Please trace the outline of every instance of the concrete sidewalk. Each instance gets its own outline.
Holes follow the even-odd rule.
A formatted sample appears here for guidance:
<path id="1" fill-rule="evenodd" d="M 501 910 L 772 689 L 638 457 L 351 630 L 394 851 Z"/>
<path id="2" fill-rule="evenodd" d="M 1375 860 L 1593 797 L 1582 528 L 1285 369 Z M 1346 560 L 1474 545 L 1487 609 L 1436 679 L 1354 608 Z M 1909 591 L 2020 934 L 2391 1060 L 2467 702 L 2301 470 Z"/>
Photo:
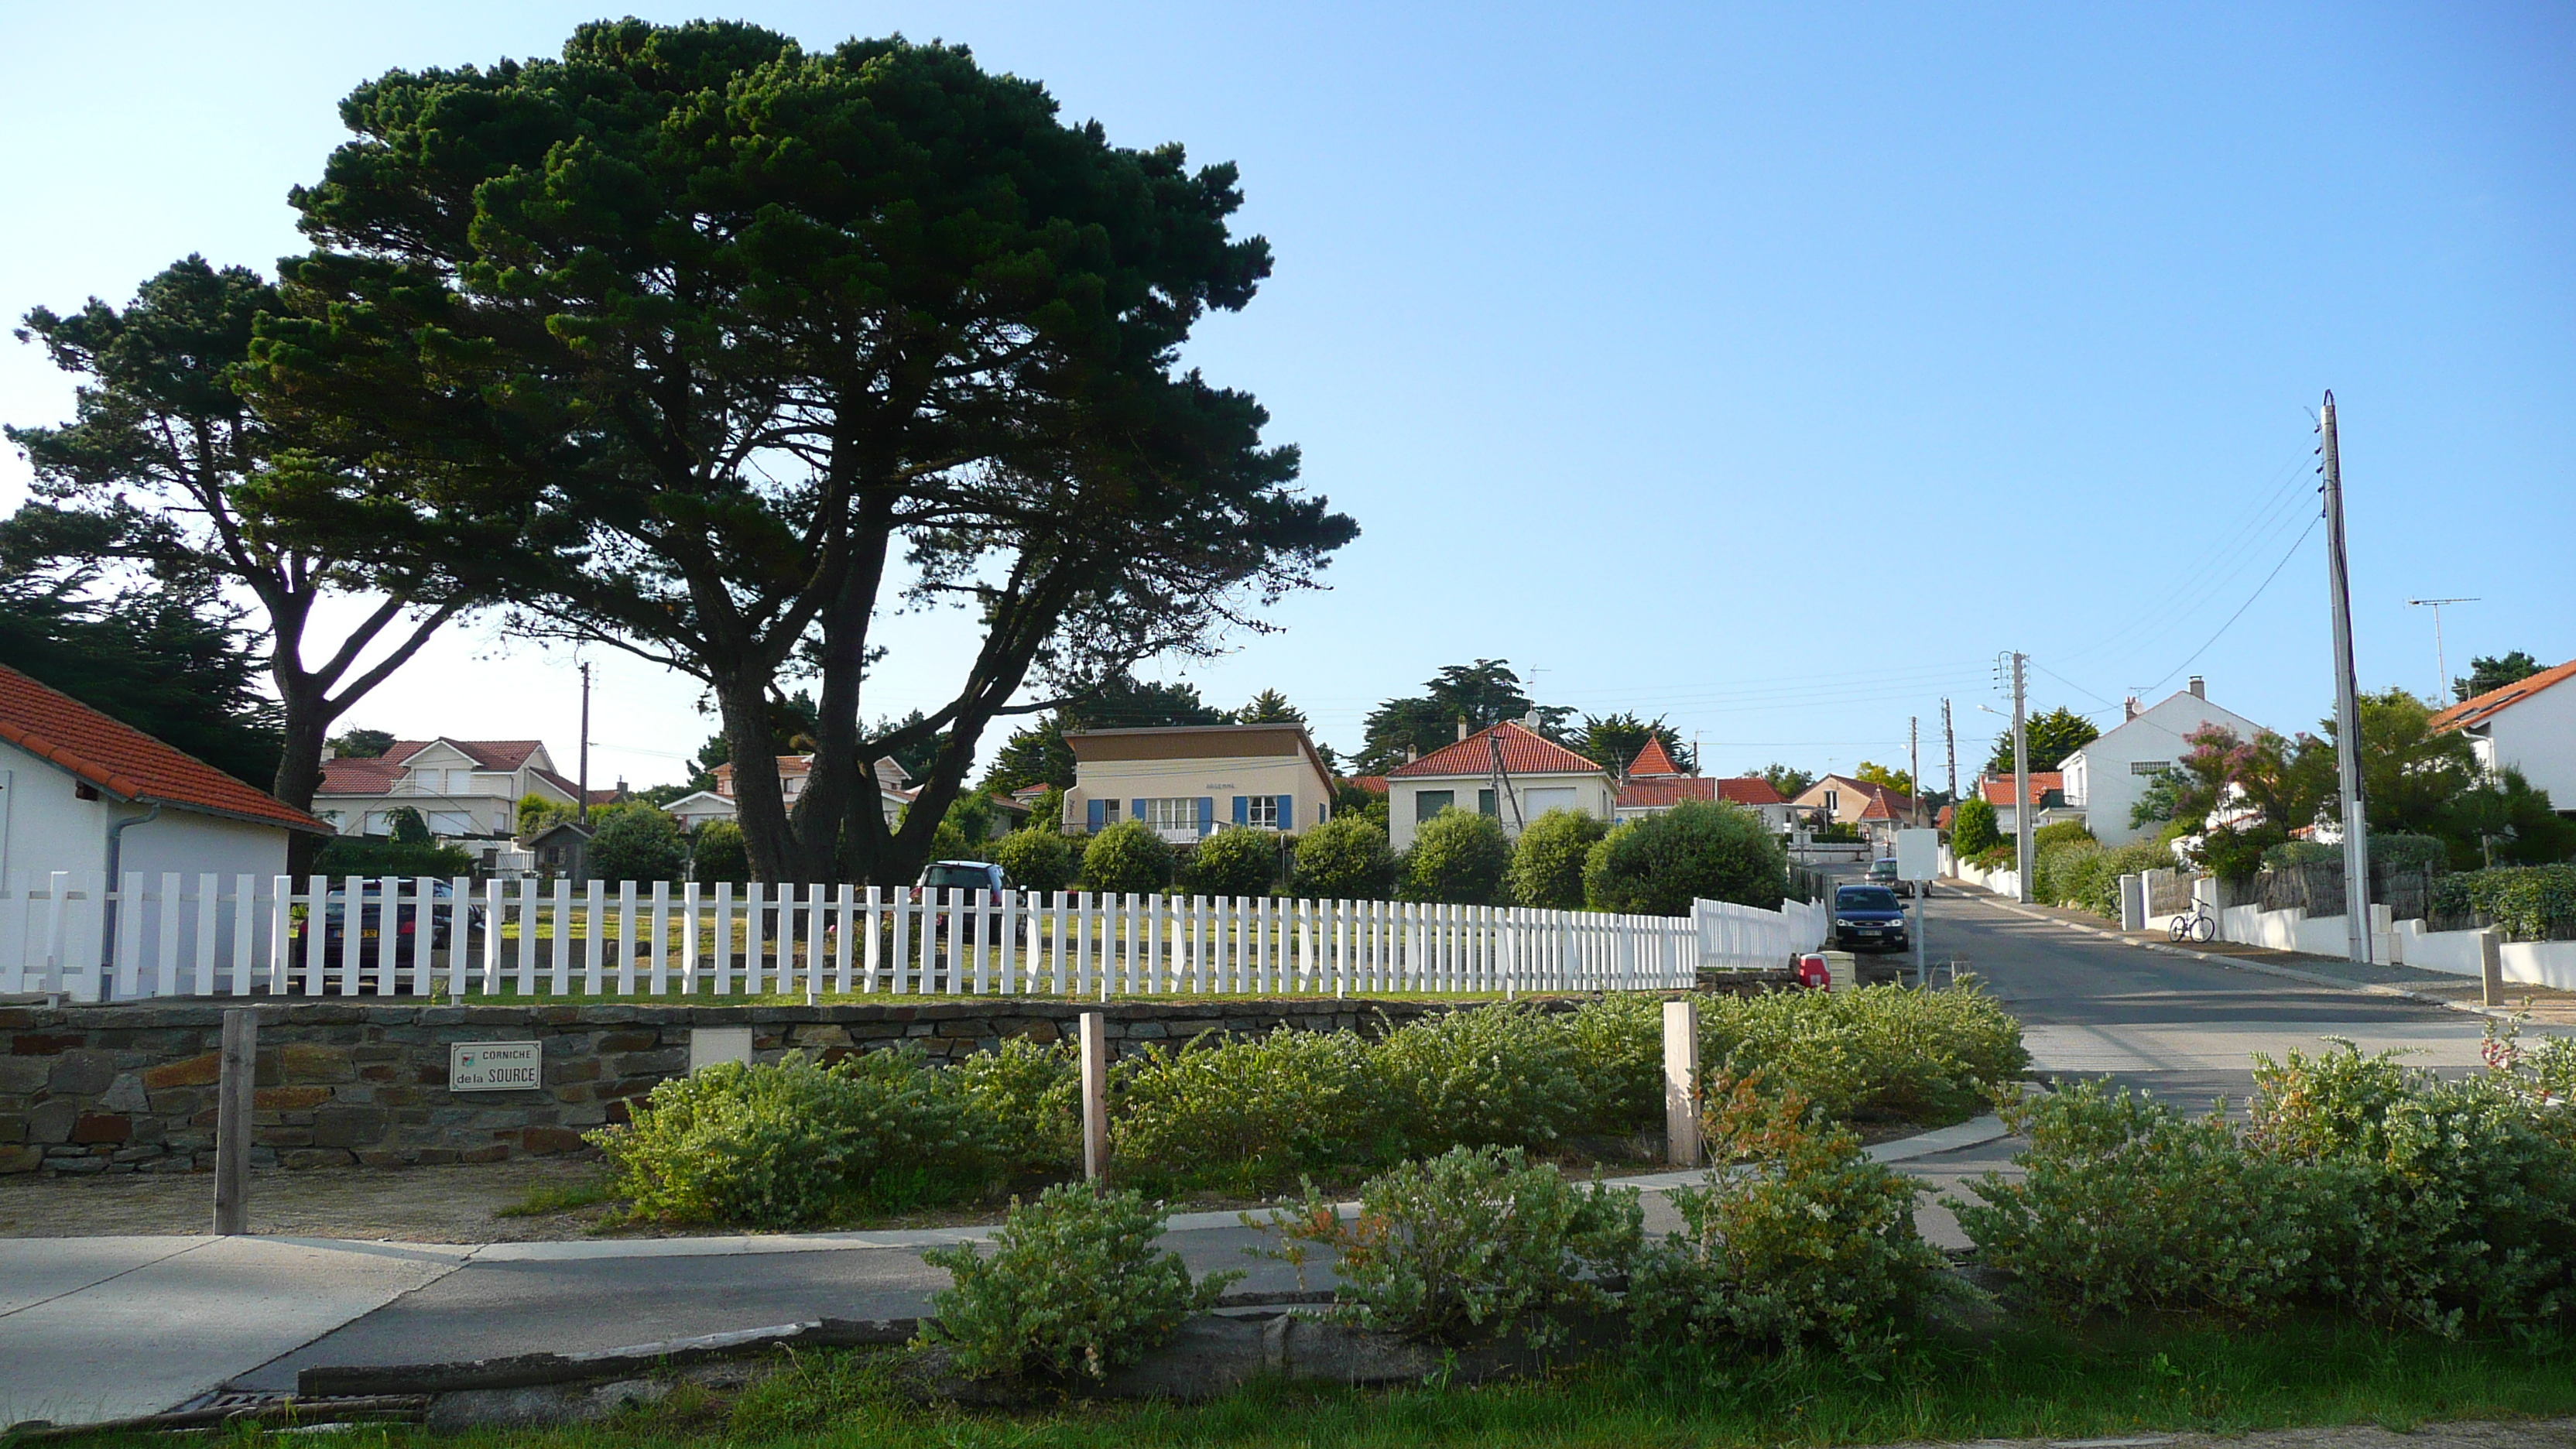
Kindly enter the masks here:
<path id="1" fill-rule="evenodd" d="M 0 1241 L 0 1425 L 37 1417 L 67 1424 L 166 1411 L 224 1388 L 289 1390 L 304 1366 L 446 1361 L 539 1351 L 580 1351 L 821 1318 L 917 1316 L 948 1276 L 920 1262 L 922 1248 L 990 1238 L 989 1226 L 906 1230 L 447 1245 L 214 1237 L 29 1239 Z M 1268 1234 L 1244 1227 L 1237 1212 L 1175 1214 L 1163 1239 L 1199 1273 L 1244 1268 L 1248 1290 L 1306 1287 L 1288 1265 L 1249 1256 Z M 1992 1117 L 1873 1146 L 1872 1156 L 1891 1163 L 1952 1157 L 2003 1137 L 2002 1124 Z M 1700 1178 L 1693 1171 L 1619 1179 L 1648 1193 L 1650 1229 L 1679 1226 L 1661 1193 Z M 1926 1231 L 1954 1233 L 1944 1215 Z"/>

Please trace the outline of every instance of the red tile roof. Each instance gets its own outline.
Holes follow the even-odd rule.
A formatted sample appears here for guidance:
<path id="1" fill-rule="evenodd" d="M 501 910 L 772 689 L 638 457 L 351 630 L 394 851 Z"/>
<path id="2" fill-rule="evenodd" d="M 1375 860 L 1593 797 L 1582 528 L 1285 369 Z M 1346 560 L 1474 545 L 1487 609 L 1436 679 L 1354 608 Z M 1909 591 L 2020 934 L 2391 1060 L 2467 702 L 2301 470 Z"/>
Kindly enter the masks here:
<path id="1" fill-rule="evenodd" d="M 1633 779 L 1617 793 L 1615 804 L 1618 809 L 1664 809 L 1687 800 L 1714 801 L 1718 799 L 1717 781 L 1704 777 L 1673 776 L 1663 778 Z"/>
<path id="2" fill-rule="evenodd" d="M 323 834 L 333 833 L 329 825 L 163 742 L 12 669 L 0 665 L 0 738 L 62 769 L 104 793 L 120 799 Z"/>
<path id="3" fill-rule="evenodd" d="M 1384 795 L 1388 793 L 1387 776 L 1371 774 L 1350 777 L 1348 782 L 1371 794 Z"/>
<path id="4" fill-rule="evenodd" d="M 1765 779 L 1759 776 L 1728 777 L 1718 781 L 1719 797 L 1734 803 L 1745 805 L 1773 805 L 1785 803 L 1776 789 Z"/>
<path id="5" fill-rule="evenodd" d="M 2481 723 L 2503 710 L 2576 675 L 2576 659 L 2481 694 L 2437 712 L 2431 716 L 2429 723 L 2434 730 L 2448 730 Z"/>
<path id="6" fill-rule="evenodd" d="M 1999 776 L 1987 775 L 1981 782 L 1981 791 L 1990 804 L 2007 807 L 2014 803 L 2014 782 L 2010 773 Z M 2035 807 L 2044 805 L 2045 797 L 2050 791 L 2063 791 L 2062 771 L 2031 771 L 2030 776 L 2031 802 Z"/>
<path id="7" fill-rule="evenodd" d="M 1389 772 L 1388 778 L 1484 776 L 1491 773 L 1493 750 L 1488 739 L 1499 740 L 1505 771 L 1512 774 L 1606 773 L 1600 765 L 1515 723 L 1504 721 Z"/>
<path id="8" fill-rule="evenodd" d="M 536 740 L 448 740 L 394 741 L 382 756 L 373 758 L 337 758 L 324 762 L 318 794 L 338 796 L 386 795 L 401 777 L 413 756 L 441 742 L 462 752 L 481 769 L 492 771 L 517 771 L 543 746 Z M 571 798 L 578 798 L 577 786 L 557 773 L 540 767 L 535 772 Z"/>
<path id="9" fill-rule="evenodd" d="M 1943 805 L 1935 815 L 1934 824 L 1935 828 L 1946 830 L 1951 828 L 1954 815 L 1955 807 L 1951 805 Z"/>
<path id="10" fill-rule="evenodd" d="M 1630 777 L 1677 777 L 1684 773 L 1673 760 L 1660 739 L 1650 735 L 1644 746 L 1629 764 L 1628 773 Z"/>

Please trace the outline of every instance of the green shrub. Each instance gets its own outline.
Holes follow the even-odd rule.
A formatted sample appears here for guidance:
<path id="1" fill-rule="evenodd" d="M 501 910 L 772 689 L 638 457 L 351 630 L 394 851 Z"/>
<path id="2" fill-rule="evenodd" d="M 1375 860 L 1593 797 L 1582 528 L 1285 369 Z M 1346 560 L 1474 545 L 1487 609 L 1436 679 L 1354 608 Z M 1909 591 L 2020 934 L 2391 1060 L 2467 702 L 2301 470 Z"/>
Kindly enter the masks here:
<path id="1" fill-rule="evenodd" d="M 2156 1310 L 2263 1317 L 2287 1307 L 2309 1282 L 2317 1212 L 2308 1175 L 2248 1152 L 2230 1123 L 2219 1115 L 2188 1119 L 2149 1099 L 2091 1081 L 2005 1104 L 2005 1121 L 2031 1144 L 2014 1158 L 2026 1174 L 2017 1182 L 1989 1173 L 1972 1183 L 1978 1200 L 1950 1202 L 1978 1249 L 1980 1262 L 2012 1274 L 2039 1306 L 2070 1322 L 2093 1314 Z"/>
<path id="2" fill-rule="evenodd" d="M 599 823 L 586 851 L 589 875 L 606 881 L 673 882 L 680 880 L 687 861 L 686 845 L 676 821 L 657 807 L 644 805 L 616 810 Z"/>
<path id="3" fill-rule="evenodd" d="M 1384 823 L 1361 815 L 1338 815 L 1298 837 L 1294 853 L 1294 887 L 1301 896 L 1325 900 L 1386 899 L 1395 878 L 1396 865 Z"/>
<path id="4" fill-rule="evenodd" d="M 1786 892 L 1787 868 L 1786 852 L 1757 813 L 1723 802 L 1686 801 L 1663 813 L 1617 825 L 1589 852 L 1585 873 L 1586 900 L 1596 909 L 1624 914 L 1685 916 L 1700 897 L 1777 910 Z"/>
<path id="5" fill-rule="evenodd" d="M 2040 827 L 2032 835 L 2034 852 L 2042 851 L 2054 845 L 2078 843 L 2087 843 L 2099 846 L 2099 841 L 2082 821 L 2061 821 Z"/>
<path id="6" fill-rule="evenodd" d="M 387 814 L 389 839 L 396 845 L 413 846 L 425 846 L 433 843 L 433 836 L 422 814 L 415 807 L 399 806 Z"/>
<path id="7" fill-rule="evenodd" d="M 2099 844 L 2087 837 L 2079 840 L 2056 840 L 2037 845 L 2033 862 L 2031 888 L 2033 900 L 2045 903 L 2063 903 L 2081 879 L 2090 875 L 2103 852 Z"/>
<path id="8" fill-rule="evenodd" d="M 1392 1157 L 1392 1118 L 1368 1044 L 1352 1032 L 1302 1032 L 1283 1027 L 1253 1040 L 1190 1044 L 1173 1053 L 1155 1046 L 1120 1063 L 1113 1079 L 1113 1146 L 1120 1173 L 1186 1186 L 1223 1185 L 1249 1191 L 1310 1172 Z"/>
<path id="9" fill-rule="evenodd" d="M 1572 1042 L 1573 1065 L 1587 1108 L 1586 1117 L 1593 1131 L 1625 1134 L 1662 1121 L 1663 1098 L 1662 999 L 1642 994 L 1607 994 L 1559 1018 Z"/>
<path id="10" fill-rule="evenodd" d="M 1310 1186 L 1299 1212 L 1273 1215 L 1284 1246 L 1273 1253 L 1301 1265 L 1309 1244 L 1332 1250 L 1338 1278 L 1337 1316 L 1360 1328 L 1453 1343 L 1498 1339 L 1517 1327 L 1530 1345 L 1543 1348 L 1563 1338 L 1562 1312 L 1603 1311 L 1611 1302 L 1596 1280 L 1626 1271 L 1640 1243 L 1642 1219 L 1637 1190 L 1573 1186 L 1551 1167 L 1528 1164 L 1518 1149 L 1458 1149 L 1423 1162 L 1402 1164 L 1363 1185 L 1357 1221 L 1343 1223 L 1330 1200 Z"/>
<path id="11" fill-rule="evenodd" d="M 691 835 L 691 879 L 700 883 L 723 883 L 744 884 L 750 881 L 747 846 L 739 825 L 735 821 L 718 819 L 702 822 Z"/>
<path id="12" fill-rule="evenodd" d="M 1185 876 L 1189 892 L 1216 897 L 1253 897 L 1267 895 L 1276 876 L 1280 837 L 1274 830 L 1231 827 L 1200 843 L 1191 854 Z"/>
<path id="13" fill-rule="evenodd" d="M 1420 1019 L 1381 1037 L 1372 1054 L 1412 1151 L 1425 1154 L 1456 1146 L 1539 1146 L 1582 1129 L 1593 1113 L 1574 1039 L 1565 1022 L 1518 1004 L 1457 1010 Z"/>
<path id="14" fill-rule="evenodd" d="M 2576 1281 L 2576 1151 L 2536 1121 L 2533 1100 L 2510 1071 L 2447 1082 L 2390 1054 L 2366 1056 L 2348 1043 L 2314 1058 L 2293 1052 L 2279 1063 L 2258 1056 L 2248 1138 L 2275 1160 L 2311 1169 L 2334 1189 L 2337 1209 L 2318 1230 L 2322 1289 L 2363 1311 L 2454 1334 L 2466 1323 L 2511 1324 L 2563 1320 Z"/>
<path id="15" fill-rule="evenodd" d="M 1068 1183 L 1049 1188 L 1028 1206 L 1014 1200 L 986 1258 L 972 1242 L 926 1251 L 922 1261 L 951 1273 L 954 1286 L 934 1294 L 923 1334 L 950 1347 L 954 1368 L 971 1379 L 1037 1374 L 1060 1380 L 1104 1380 L 1116 1367 L 1135 1362 L 1170 1336 L 1186 1316 L 1208 1309 L 1240 1272 L 1216 1272 L 1195 1283 L 1178 1253 L 1153 1248 L 1169 1212 L 1133 1191 L 1097 1191 L 1087 1184 Z"/>
<path id="16" fill-rule="evenodd" d="M 1607 823 L 1580 811 L 1560 808 L 1547 811 L 1528 824 L 1514 848 L 1509 873 L 1510 896 L 1518 905 L 1534 909 L 1579 910 L 1584 906 L 1584 871 L 1589 852 L 1609 831 Z"/>
<path id="17" fill-rule="evenodd" d="M 2432 872 L 2438 874 L 2449 870 L 2449 844 L 2437 836 L 2396 832 L 2371 832 L 2367 843 L 2373 866 L 2383 869 Z M 2331 847 L 2340 859 L 2340 847 Z"/>
<path id="18" fill-rule="evenodd" d="M 1708 1069 L 1740 1077 L 1759 1072 L 1776 1084 L 1796 1086 L 1835 1120 L 1893 1119 L 1923 1122 L 1963 1121 L 1996 1089 L 2023 1076 L 2029 1063 L 2018 1022 L 1990 997 L 1972 989 L 1927 993 L 1884 984 L 1850 992 L 1787 992 L 1703 998 L 1700 1012 L 1701 1060 Z"/>
<path id="19" fill-rule="evenodd" d="M 2087 842 L 2057 845 L 2042 853 L 2034 865 L 2034 895 L 2040 900 L 2084 909 L 2111 920 L 2119 917 L 2118 879 L 2121 875 L 2174 866 L 2175 860 L 2169 848 L 2152 842 L 2138 842 L 2110 848 L 2096 847 Z"/>
<path id="20" fill-rule="evenodd" d="M 339 836 L 331 838 L 315 857 L 312 872 L 335 878 L 353 875 L 372 877 L 425 877 L 447 879 L 472 873 L 475 858 L 460 848 L 430 844 L 398 844 L 382 838 Z"/>
<path id="21" fill-rule="evenodd" d="M 971 1110 L 952 1075 L 928 1067 L 912 1052 L 877 1052 L 822 1067 L 793 1051 L 775 1065 L 718 1064 L 659 1084 L 626 1124 L 587 1135 L 605 1154 L 618 1192 L 638 1219 L 732 1222 L 766 1229 L 810 1225 L 865 1209 L 896 1210 L 953 1198 L 982 1184 L 995 1158 L 991 1120 Z"/>
<path id="22" fill-rule="evenodd" d="M 996 1050 L 971 1053 L 951 1068 L 968 1106 L 992 1122 L 994 1152 L 1008 1166 L 1038 1170 L 1071 1166 L 1079 1160 L 1079 1063 L 1073 1046 L 1065 1041 L 1044 1045 L 1011 1037 Z"/>
<path id="23" fill-rule="evenodd" d="M 1174 849 L 1143 821 L 1131 819 L 1111 824 L 1092 837 L 1082 856 L 1082 882 L 1088 890 L 1109 894 L 1148 893 L 1162 890 L 1172 879 Z"/>
<path id="24" fill-rule="evenodd" d="M 1070 842 L 1052 822 L 1005 834 L 995 842 L 992 853 L 1018 890 L 1050 893 L 1063 890 L 1073 878 L 1074 861 Z"/>
<path id="25" fill-rule="evenodd" d="M 1699 1188 L 1675 1188 L 1669 1199 L 1686 1226 L 1638 1253 L 1626 1301 L 1642 1341 L 1729 1342 L 1772 1349 L 1827 1344 L 1857 1358 L 1880 1358 L 1893 1346 L 1944 1265 L 1939 1254 L 1920 1239 L 1913 1222 L 1917 1183 L 1868 1157 L 1856 1134 L 1816 1122 L 1811 1103 L 1801 1094 L 1761 1095 L 1752 1081 L 1712 1083 L 1712 1145 L 1720 1154 L 1751 1163 L 1750 1170 L 1711 1170 Z"/>
<path id="26" fill-rule="evenodd" d="M 2000 839 L 1994 806 L 1979 794 L 1962 799 L 1954 810 L 1952 826 L 1952 848 L 1955 858 L 1971 859 L 1992 847 Z"/>
<path id="27" fill-rule="evenodd" d="M 1512 859 L 1511 845 L 1498 818 L 1451 807 L 1418 827 L 1414 843 L 1403 859 L 1402 898 L 1409 901 L 1478 905 L 1498 904 L 1504 901 L 1504 878 Z"/>
<path id="28" fill-rule="evenodd" d="M 2342 861 L 2342 847 L 2309 840 L 2287 840 L 2269 847 L 2262 853 L 2261 862 L 2265 869 L 2278 869 Z"/>
<path id="29" fill-rule="evenodd" d="M 2005 837 L 1970 858 L 1972 863 L 1985 870 L 1990 871 L 2016 868 L 2018 858 L 2018 847 L 2016 837 Z"/>
<path id="30" fill-rule="evenodd" d="M 2576 939 L 2576 865 L 2548 865 L 2459 872 L 2436 877 L 2432 889 L 2433 909 L 2438 916 L 2484 915 L 2511 940 L 2528 941 Z"/>

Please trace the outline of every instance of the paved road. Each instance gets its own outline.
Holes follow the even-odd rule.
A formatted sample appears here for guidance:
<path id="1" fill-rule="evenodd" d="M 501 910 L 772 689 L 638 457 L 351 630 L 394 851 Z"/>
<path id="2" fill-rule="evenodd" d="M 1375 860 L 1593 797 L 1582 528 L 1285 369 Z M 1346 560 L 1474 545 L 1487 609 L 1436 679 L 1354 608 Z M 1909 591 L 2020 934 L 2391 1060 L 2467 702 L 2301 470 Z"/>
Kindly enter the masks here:
<path id="1" fill-rule="evenodd" d="M 824 1317 L 910 1316 L 945 1278 L 919 1261 L 925 1242 L 966 1232 L 844 1235 L 803 1239 L 507 1244 L 475 1249 L 237 1239 L 50 1239 L 0 1243 L 0 1423 L 37 1415 L 69 1421 L 167 1409 L 226 1380 L 250 1388 L 289 1388 L 304 1365 L 439 1361 L 532 1351 L 597 1349 Z M 2251 1091 L 2248 1052 L 2317 1048 L 2329 1037 L 2420 1050 L 2426 1064 L 2457 1069 L 2474 1064 L 2480 1019 L 2388 999 L 2324 989 L 2138 949 L 2018 915 L 1989 899 L 1947 892 L 1931 902 L 1933 953 L 1963 956 L 2024 1021 L 2041 1071 L 2103 1074 L 2191 1105 Z M 1250 1288 L 1296 1287 L 1291 1269 L 1243 1254 L 1259 1238 L 1224 1215 L 1206 1215 L 1167 1239 L 1198 1270 L 1251 1268 Z M 2009 1156 L 2007 1141 L 1910 1160 L 1908 1170 L 1945 1189 Z M 1955 1240 L 1955 1227 L 1935 1208 L 1923 1224 L 1936 1241 Z M 1668 1223 L 1669 1208 L 1650 1195 L 1650 1229 Z"/>
<path id="2" fill-rule="evenodd" d="M 1945 888 L 1931 900 L 1927 947 L 1935 959 L 1954 953 L 1969 964 L 2022 1021 L 2038 1070 L 2057 1074 L 2100 1075 L 2196 1109 L 2221 1094 L 2240 1103 L 2252 1091 L 2251 1054 L 2324 1050 L 2329 1038 L 2351 1039 L 2364 1050 L 2403 1049 L 2424 1066 L 2458 1072 L 2476 1067 L 2484 1019 L 2396 998 L 2329 989 L 2125 945 L 2022 914 L 1985 893 Z"/>

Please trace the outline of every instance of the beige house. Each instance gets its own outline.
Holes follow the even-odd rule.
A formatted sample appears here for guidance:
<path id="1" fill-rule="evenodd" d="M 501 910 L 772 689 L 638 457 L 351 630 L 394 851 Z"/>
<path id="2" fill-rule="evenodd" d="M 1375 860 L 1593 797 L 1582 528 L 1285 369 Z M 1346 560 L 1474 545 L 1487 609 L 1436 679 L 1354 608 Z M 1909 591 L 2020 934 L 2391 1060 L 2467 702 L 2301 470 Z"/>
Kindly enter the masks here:
<path id="1" fill-rule="evenodd" d="M 1398 851 L 1411 847 L 1419 826 L 1451 807 L 1498 817 L 1508 835 L 1516 838 L 1520 827 L 1550 809 L 1572 809 L 1605 821 L 1614 819 L 1616 791 L 1610 774 L 1597 763 L 1516 723 L 1506 722 L 1475 733 L 1387 773 L 1390 842 Z M 1497 795 L 1498 780 L 1510 797 Z"/>
<path id="2" fill-rule="evenodd" d="M 1192 843 L 1231 825 L 1296 832 L 1328 819 L 1332 798 L 1332 778 L 1306 731 L 1297 725 L 1261 724 L 1102 729 L 1069 733 L 1064 737 L 1076 760 L 1076 782 L 1064 797 L 1063 830 L 1076 834 L 1093 834 L 1120 819 L 1141 820 L 1175 843 Z"/>
<path id="3" fill-rule="evenodd" d="M 379 758 L 326 758 L 313 812 L 345 835 L 387 835 L 393 812 L 406 806 L 419 812 L 433 836 L 445 838 L 506 838 L 516 833 L 518 801 L 527 794 L 568 805 L 578 801 L 577 785 L 556 770 L 542 742 L 439 739 L 396 742 Z M 594 804 L 615 793 L 593 791 Z"/>
<path id="4" fill-rule="evenodd" d="M 729 762 L 716 765 L 709 772 L 713 782 L 711 790 L 696 792 L 675 801 L 666 809 L 691 830 L 710 819 L 734 819 L 739 809 L 734 783 L 734 766 Z M 909 777 L 892 758 L 880 758 L 875 765 L 883 818 L 891 828 L 904 808 L 915 793 L 904 787 Z M 800 799 L 811 774 L 814 757 L 809 754 L 775 756 L 783 798 L 791 812 Z"/>

